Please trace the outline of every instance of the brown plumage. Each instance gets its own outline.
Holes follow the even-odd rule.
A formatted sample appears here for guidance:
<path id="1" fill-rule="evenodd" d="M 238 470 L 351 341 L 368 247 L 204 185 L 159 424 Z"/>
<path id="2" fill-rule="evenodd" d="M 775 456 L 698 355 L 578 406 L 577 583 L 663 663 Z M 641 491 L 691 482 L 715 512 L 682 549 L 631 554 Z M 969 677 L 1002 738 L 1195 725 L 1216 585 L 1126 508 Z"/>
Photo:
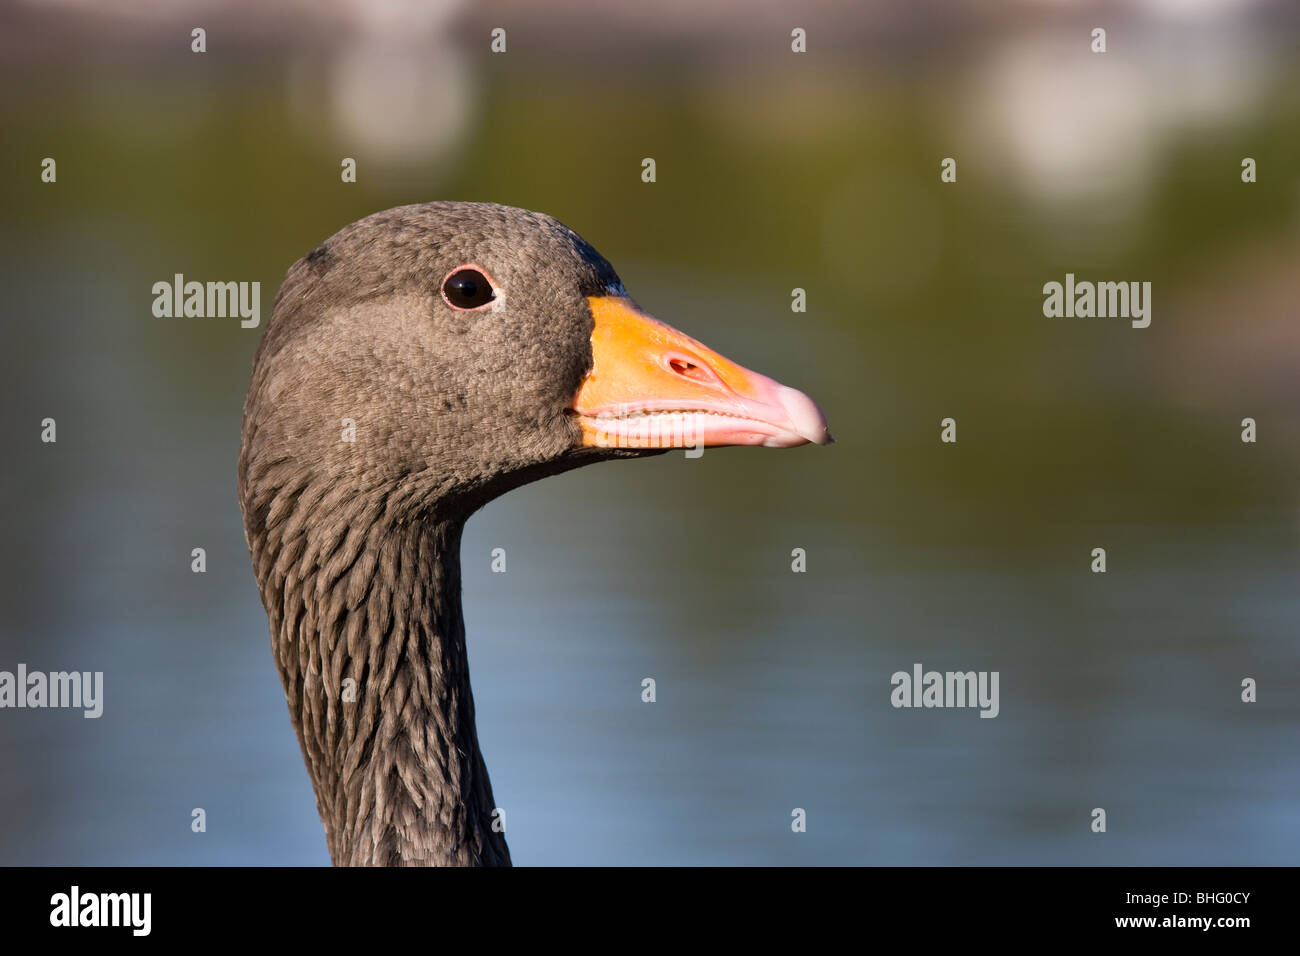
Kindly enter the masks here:
<path id="1" fill-rule="evenodd" d="M 520 484 L 597 460 L 649 454 L 668 446 L 638 448 L 597 435 L 578 397 L 595 394 L 593 364 L 604 370 L 601 389 L 621 383 L 618 360 L 593 358 L 593 310 L 611 302 L 638 323 L 613 268 L 576 234 L 548 216 L 491 204 L 431 203 L 388 210 L 346 227 L 289 269 L 256 357 L 244 413 L 238 487 L 246 534 L 291 715 L 313 784 L 331 856 L 340 865 L 510 864 L 505 838 L 493 825 L 494 796 L 477 739 L 460 600 L 459 546 L 464 522 L 481 505 Z M 734 366 L 683 336 L 665 376 L 679 376 L 655 393 L 690 393 L 684 408 L 722 408 L 728 435 L 704 444 L 791 444 L 829 439 L 811 401 Z M 483 308 L 459 309 L 443 291 L 448 274 L 468 264 L 490 278 L 494 295 Z M 703 384 L 699 367 L 683 372 L 683 348 L 714 376 L 718 382 Z M 737 425 L 763 434 L 736 438 Z"/>

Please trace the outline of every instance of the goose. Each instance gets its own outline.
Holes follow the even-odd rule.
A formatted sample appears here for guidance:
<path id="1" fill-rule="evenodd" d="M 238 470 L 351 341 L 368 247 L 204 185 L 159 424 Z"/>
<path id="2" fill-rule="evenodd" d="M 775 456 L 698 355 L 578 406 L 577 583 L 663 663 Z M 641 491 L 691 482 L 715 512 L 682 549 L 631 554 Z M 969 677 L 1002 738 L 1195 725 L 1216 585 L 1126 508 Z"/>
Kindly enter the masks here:
<path id="1" fill-rule="evenodd" d="M 476 731 L 461 600 L 460 546 L 465 522 L 482 505 L 520 485 L 597 461 L 645 456 L 676 448 L 732 445 L 778 447 L 831 442 L 824 415 L 809 397 L 734 363 L 643 311 L 631 300 L 613 267 L 574 231 L 545 214 L 489 203 L 431 202 L 381 211 L 346 226 L 289 268 L 256 352 L 243 413 L 238 492 L 251 562 L 270 628 L 273 653 L 315 797 L 334 865 L 509 865 L 511 861 Z"/>

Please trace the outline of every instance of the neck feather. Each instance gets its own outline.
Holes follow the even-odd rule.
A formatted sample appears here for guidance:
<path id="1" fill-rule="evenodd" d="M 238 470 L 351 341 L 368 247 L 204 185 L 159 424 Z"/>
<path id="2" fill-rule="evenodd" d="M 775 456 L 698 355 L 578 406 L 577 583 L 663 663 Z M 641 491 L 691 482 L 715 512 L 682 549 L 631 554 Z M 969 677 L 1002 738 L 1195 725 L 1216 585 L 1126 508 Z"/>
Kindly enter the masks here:
<path id="1" fill-rule="evenodd" d="M 462 616 L 459 552 L 463 519 L 394 520 L 389 501 L 361 498 L 308 502 L 310 491 L 293 496 L 279 524 L 250 529 L 250 543 L 271 626 L 274 649 L 294 724 L 313 783 L 331 855 L 335 865 L 509 865 L 508 848 L 495 820 L 491 787 L 477 739 Z M 262 518 L 276 514 L 273 503 Z"/>

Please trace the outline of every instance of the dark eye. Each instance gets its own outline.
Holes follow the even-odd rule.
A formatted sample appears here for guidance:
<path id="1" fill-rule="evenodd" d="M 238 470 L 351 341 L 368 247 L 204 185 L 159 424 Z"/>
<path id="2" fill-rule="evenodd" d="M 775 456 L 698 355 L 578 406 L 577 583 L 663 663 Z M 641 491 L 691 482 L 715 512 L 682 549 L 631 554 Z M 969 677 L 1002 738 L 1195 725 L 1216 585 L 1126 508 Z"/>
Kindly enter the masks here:
<path id="1" fill-rule="evenodd" d="M 445 280 L 442 290 L 443 296 L 452 307 L 465 310 L 474 309 L 484 305 L 495 297 L 494 289 L 488 279 L 476 269 L 464 268 L 454 272 Z"/>

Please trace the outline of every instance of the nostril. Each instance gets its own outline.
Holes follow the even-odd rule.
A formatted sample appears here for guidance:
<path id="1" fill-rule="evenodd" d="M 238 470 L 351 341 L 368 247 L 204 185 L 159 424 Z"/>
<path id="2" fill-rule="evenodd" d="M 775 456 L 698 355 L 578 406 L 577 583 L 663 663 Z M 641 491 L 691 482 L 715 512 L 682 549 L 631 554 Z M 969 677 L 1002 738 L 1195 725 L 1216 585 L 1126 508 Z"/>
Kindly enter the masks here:
<path id="1" fill-rule="evenodd" d="M 669 368 L 678 375 L 703 383 L 712 382 L 716 376 L 706 367 L 683 357 L 669 357 L 668 362 Z"/>

